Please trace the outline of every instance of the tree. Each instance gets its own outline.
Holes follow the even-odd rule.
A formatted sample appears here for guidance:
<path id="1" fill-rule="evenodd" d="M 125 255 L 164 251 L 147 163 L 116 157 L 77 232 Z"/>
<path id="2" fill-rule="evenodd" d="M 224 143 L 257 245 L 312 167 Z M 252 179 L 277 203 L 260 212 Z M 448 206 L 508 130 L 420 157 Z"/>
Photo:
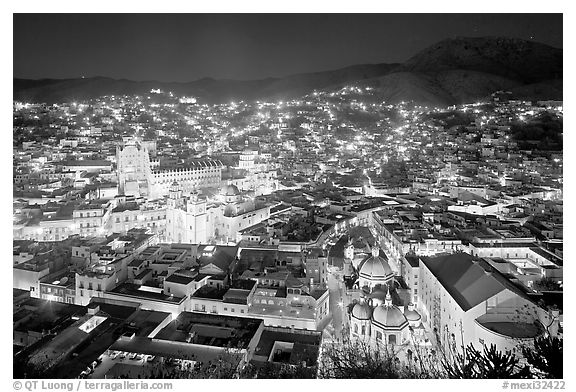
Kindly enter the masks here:
<path id="1" fill-rule="evenodd" d="M 530 364 L 532 372 L 536 378 L 557 379 L 563 378 L 563 339 L 562 339 L 548 335 L 543 337 L 538 337 L 534 339 L 534 347 L 523 347 L 522 352 L 528 363 Z"/>
<path id="2" fill-rule="evenodd" d="M 407 374 L 408 378 L 430 378 L 439 379 L 446 378 L 447 375 L 441 363 L 441 356 L 437 348 L 420 346 L 416 339 L 413 328 L 409 326 L 412 345 L 413 346 L 407 349 L 405 371 Z"/>
<path id="3" fill-rule="evenodd" d="M 463 353 L 457 353 L 450 358 L 443 358 L 442 364 L 447 373 L 449 378 L 476 379 L 529 378 L 530 374 L 529 370 L 525 367 L 520 366 L 519 361 L 511 351 L 499 351 L 493 343 L 490 347 L 483 345 L 483 350 L 479 351 L 470 343 L 463 351 Z"/>
<path id="4" fill-rule="evenodd" d="M 562 288 L 559 283 L 550 278 L 546 277 L 534 282 L 533 287 L 535 290 L 540 291 L 562 291 Z"/>
<path id="5" fill-rule="evenodd" d="M 212 360 L 206 361 L 198 361 L 192 366 L 183 369 L 178 367 L 170 368 L 166 366 L 156 375 L 150 378 L 185 379 L 230 379 L 239 378 L 241 371 L 243 358 L 243 354 L 227 349 Z M 168 362 L 172 362 L 173 360 L 168 359 Z"/>
<path id="6" fill-rule="evenodd" d="M 492 344 L 489 347 L 482 343 L 483 348 L 481 352 L 471 344 L 458 346 L 456 340 L 456 336 L 453 334 L 448 335 L 447 327 L 445 327 L 444 339 L 440 338 L 440 333 L 436 332 L 436 338 L 439 350 L 438 352 L 441 365 L 448 378 L 474 379 L 515 378 L 531 378 L 531 374 L 528 366 L 521 365 L 519 358 L 514 355 L 511 351 L 498 351 L 496 345 Z M 462 336 L 461 341 L 464 341 L 463 334 L 464 333 L 462 324 L 460 324 L 460 329 Z"/>
<path id="7" fill-rule="evenodd" d="M 345 337 L 343 342 L 338 342 L 325 347 L 320 359 L 319 365 L 318 378 L 361 379 L 388 378 L 392 379 L 405 378 L 415 374 L 406 371 L 405 367 L 401 363 L 394 349 L 386 345 L 382 345 L 377 349 L 373 348 L 368 342 L 358 339 L 351 339 L 347 338 L 348 334 L 342 333 Z"/>
<path id="8" fill-rule="evenodd" d="M 315 379 L 317 367 L 309 367 L 301 365 L 281 364 L 276 364 L 269 362 L 261 364 L 257 365 L 250 363 L 243 369 L 240 375 L 240 378 L 253 379 Z"/>

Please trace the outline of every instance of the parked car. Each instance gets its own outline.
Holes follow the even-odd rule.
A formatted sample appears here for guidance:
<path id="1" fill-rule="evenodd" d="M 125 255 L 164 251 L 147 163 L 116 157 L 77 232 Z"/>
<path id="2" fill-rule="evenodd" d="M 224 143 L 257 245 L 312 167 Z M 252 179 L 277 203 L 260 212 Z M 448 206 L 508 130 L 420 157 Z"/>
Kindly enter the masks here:
<path id="1" fill-rule="evenodd" d="M 136 359 L 138 354 L 136 353 L 132 353 L 129 355 L 129 359 L 133 360 Z"/>
<path id="2" fill-rule="evenodd" d="M 153 355 L 148 355 L 147 359 L 145 360 L 148 362 L 152 362 L 154 361 L 156 357 Z"/>

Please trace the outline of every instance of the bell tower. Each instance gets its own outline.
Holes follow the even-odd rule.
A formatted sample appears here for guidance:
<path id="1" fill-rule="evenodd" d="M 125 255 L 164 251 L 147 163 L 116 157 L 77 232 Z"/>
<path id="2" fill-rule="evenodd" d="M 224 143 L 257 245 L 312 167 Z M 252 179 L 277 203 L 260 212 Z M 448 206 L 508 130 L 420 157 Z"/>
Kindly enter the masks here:
<path id="1" fill-rule="evenodd" d="M 376 258 L 379 257 L 380 251 L 380 250 L 377 244 L 376 243 L 372 246 L 371 251 L 372 257 Z"/>
<path id="2" fill-rule="evenodd" d="M 344 257 L 345 259 L 349 259 L 351 262 L 354 258 L 354 247 L 352 243 L 352 239 L 350 237 L 344 249 Z"/>
<path id="3" fill-rule="evenodd" d="M 194 190 L 190 195 L 188 199 L 187 206 L 187 212 L 195 216 L 201 215 L 206 213 L 206 198 L 200 198 L 197 191 Z"/>
<path id="4" fill-rule="evenodd" d="M 344 249 L 343 273 L 343 274 L 345 278 L 350 278 L 353 274 L 353 267 L 354 251 L 354 247 L 352 243 L 352 240 L 349 236 L 349 239 Z"/>
<path id="5" fill-rule="evenodd" d="M 186 228 L 188 241 L 189 243 L 202 244 L 207 242 L 207 225 L 206 198 L 198 195 L 197 191 L 193 191 L 188 198 L 186 206 L 187 226 Z"/>
<path id="6" fill-rule="evenodd" d="M 182 187 L 175 181 L 171 184 L 171 185 L 169 189 L 169 197 L 167 201 L 168 208 L 176 209 L 182 207 L 183 197 Z"/>

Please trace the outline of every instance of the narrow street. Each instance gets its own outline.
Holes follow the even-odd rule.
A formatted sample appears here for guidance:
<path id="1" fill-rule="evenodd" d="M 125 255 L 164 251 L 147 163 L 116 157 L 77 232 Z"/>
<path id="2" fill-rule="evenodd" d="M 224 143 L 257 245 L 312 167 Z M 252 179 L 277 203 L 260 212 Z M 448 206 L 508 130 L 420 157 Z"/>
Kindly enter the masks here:
<path id="1" fill-rule="evenodd" d="M 346 308 L 347 304 L 344 286 L 344 283 L 338 279 L 331 273 L 328 278 L 329 300 L 329 308 L 332 315 L 332 325 L 334 332 L 334 338 L 338 339 L 342 339 L 342 331 L 347 324 Z"/>

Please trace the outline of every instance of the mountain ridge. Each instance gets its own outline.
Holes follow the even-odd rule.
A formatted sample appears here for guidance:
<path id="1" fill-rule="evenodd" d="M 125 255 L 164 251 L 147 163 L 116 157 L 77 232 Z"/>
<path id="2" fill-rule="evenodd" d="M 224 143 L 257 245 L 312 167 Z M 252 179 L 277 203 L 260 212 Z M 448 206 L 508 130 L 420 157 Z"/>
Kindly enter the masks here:
<path id="1" fill-rule="evenodd" d="M 254 80 L 215 79 L 208 77 L 189 82 L 136 81 L 103 77 L 64 79 L 13 79 L 13 99 L 48 103 L 95 98 L 103 95 L 146 94 L 153 88 L 159 88 L 179 94 L 195 96 L 206 103 L 218 103 L 239 100 L 251 101 L 269 99 L 288 99 L 302 96 L 316 90 L 329 89 L 348 84 L 356 84 L 374 87 L 388 102 L 413 101 L 423 104 L 442 105 L 466 102 L 482 98 L 497 90 L 510 90 L 523 98 L 536 99 L 562 99 L 562 50 L 541 43 L 512 38 L 492 37 L 464 38 L 458 37 L 443 40 L 420 51 L 403 63 L 358 64 L 334 70 L 298 74 Z"/>

